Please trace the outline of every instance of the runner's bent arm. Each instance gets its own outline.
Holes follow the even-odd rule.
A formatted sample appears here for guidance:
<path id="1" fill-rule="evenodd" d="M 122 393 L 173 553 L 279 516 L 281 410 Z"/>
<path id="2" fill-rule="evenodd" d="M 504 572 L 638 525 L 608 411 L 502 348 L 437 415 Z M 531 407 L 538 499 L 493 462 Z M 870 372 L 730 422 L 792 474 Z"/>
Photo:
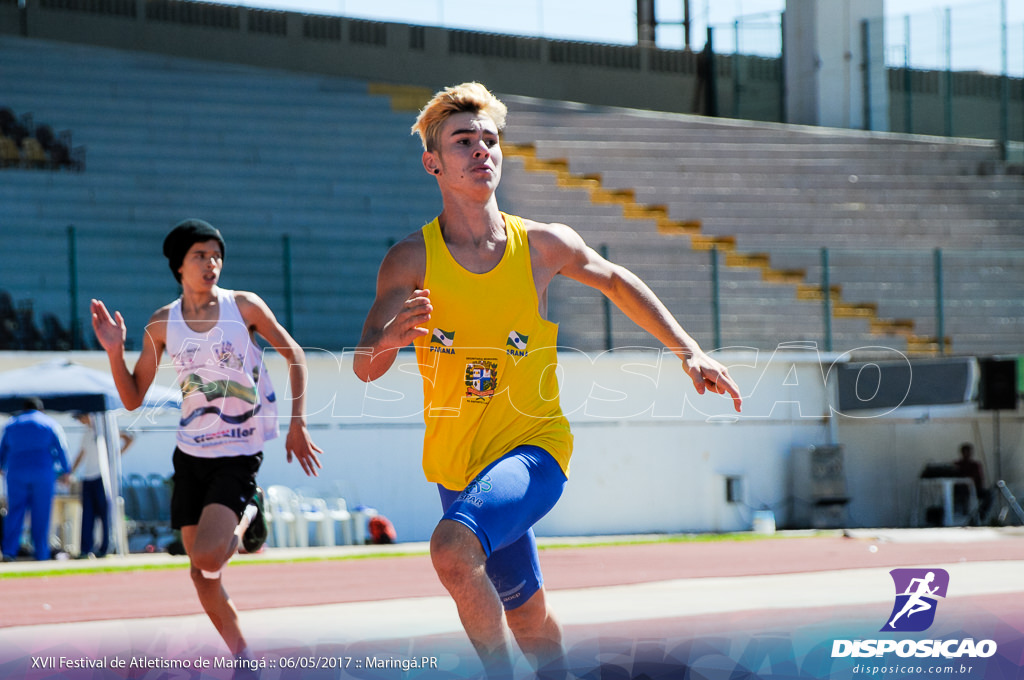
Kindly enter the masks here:
<path id="1" fill-rule="evenodd" d="M 154 313 L 146 327 L 142 350 L 133 371 L 129 371 L 125 359 L 126 324 L 119 310 L 112 317 L 103 302 L 95 299 L 91 301 L 92 323 L 97 338 L 107 354 L 116 388 L 126 409 L 133 410 L 140 406 L 157 373 L 159 357 L 163 354 L 166 338 L 167 307 L 163 308 Z"/>
<path id="2" fill-rule="evenodd" d="M 292 407 L 290 422 L 285 444 L 288 463 L 295 457 L 307 476 L 317 476 L 316 470 L 322 467 L 317 454 L 323 452 L 312 441 L 307 429 L 305 405 L 308 374 L 304 350 L 280 324 L 266 303 L 256 294 L 239 290 L 236 294 L 236 301 L 247 326 L 267 340 L 274 349 L 288 361 L 289 383 Z"/>
<path id="3" fill-rule="evenodd" d="M 396 244 L 386 255 L 379 269 L 376 298 L 367 316 L 352 367 L 358 377 L 366 383 L 375 380 L 387 372 L 395 360 L 398 350 L 430 332 L 424 325 L 429 321 L 432 310 L 428 290 L 421 289 L 425 266 L 425 249 L 421 236 L 417 233 Z"/>
<path id="4" fill-rule="evenodd" d="M 539 237 L 532 242 L 540 253 L 545 265 L 554 271 L 602 292 L 625 314 L 680 357 L 699 394 L 703 394 L 706 390 L 731 396 L 737 413 L 741 410 L 741 399 L 738 387 L 722 364 L 708 356 L 681 326 L 655 294 L 640 278 L 624 267 L 608 261 L 590 248 L 574 230 L 562 224 L 549 224 L 530 233 Z"/>

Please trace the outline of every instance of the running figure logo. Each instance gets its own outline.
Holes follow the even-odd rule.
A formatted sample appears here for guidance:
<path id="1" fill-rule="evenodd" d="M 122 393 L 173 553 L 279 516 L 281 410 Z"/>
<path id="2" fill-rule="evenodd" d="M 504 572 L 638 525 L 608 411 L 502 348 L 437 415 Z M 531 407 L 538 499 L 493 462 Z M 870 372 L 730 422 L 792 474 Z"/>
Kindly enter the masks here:
<path id="1" fill-rule="evenodd" d="M 896 593 L 894 606 L 887 622 L 880 631 L 918 632 L 923 631 L 932 625 L 936 612 L 937 598 L 946 598 L 949 581 L 949 573 L 942 569 L 931 568 L 929 569 L 895 569 L 890 572 L 894 582 Z"/>

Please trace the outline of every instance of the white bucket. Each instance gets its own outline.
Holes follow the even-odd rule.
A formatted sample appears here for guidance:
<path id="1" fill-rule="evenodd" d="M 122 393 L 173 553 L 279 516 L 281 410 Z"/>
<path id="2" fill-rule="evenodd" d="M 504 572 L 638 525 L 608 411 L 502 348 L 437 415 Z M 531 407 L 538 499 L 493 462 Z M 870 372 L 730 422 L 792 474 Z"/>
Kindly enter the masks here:
<path id="1" fill-rule="evenodd" d="M 763 510 L 759 511 L 755 511 L 753 515 L 753 524 L 752 529 L 754 533 L 762 535 L 773 535 L 776 531 L 776 526 L 774 514 L 771 510 Z"/>

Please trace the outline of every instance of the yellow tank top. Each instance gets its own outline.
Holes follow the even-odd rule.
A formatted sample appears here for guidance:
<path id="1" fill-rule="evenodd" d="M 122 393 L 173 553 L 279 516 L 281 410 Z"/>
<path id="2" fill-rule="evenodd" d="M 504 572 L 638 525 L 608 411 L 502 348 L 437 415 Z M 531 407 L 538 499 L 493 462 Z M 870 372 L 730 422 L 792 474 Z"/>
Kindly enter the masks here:
<path id="1" fill-rule="evenodd" d="M 495 268 L 484 274 L 473 274 L 457 263 L 446 247 L 437 218 L 422 228 L 426 251 L 425 289 L 429 289 L 433 311 L 429 326 L 432 333 L 414 342 L 424 386 L 424 416 L 426 424 L 423 458 L 425 478 L 456 492 L 466 487 L 483 468 L 519 445 L 536 445 L 551 453 L 567 476 L 573 436 L 559 405 L 557 375 L 557 325 L 540 317 L 526 230 L 520 218 L 502 213 L 506 226 L 507 241 L 504 256 Z"/>

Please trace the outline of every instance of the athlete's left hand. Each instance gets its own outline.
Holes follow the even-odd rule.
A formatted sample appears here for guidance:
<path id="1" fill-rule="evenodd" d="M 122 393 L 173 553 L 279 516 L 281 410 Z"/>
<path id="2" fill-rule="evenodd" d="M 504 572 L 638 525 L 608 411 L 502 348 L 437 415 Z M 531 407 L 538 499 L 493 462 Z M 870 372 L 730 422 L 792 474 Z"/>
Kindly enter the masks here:
<path id="1" fill-rule="evenodd" d="M 697 351 L 682 361 L 684 368 L 691 378 L 698 393 L 703 395 L 707 390 L 719 394 L 728 394 L 732 398 L 736 412 L 741 412 L 742 401 L 737 383 L 731 378 L 726 367 L 703 352 Z"/>
<path id="2" fill-rule="evenodd" d="M 286 438 L 287 461 L 291 463 L 294 457 L 299 463 L 307 476 L 318 476 L 317 470 L 322 468 L 318 454 L 323 454 L 322 450 L 313 443 L 306 427 L 305 423 L 293 419 Z"/>

